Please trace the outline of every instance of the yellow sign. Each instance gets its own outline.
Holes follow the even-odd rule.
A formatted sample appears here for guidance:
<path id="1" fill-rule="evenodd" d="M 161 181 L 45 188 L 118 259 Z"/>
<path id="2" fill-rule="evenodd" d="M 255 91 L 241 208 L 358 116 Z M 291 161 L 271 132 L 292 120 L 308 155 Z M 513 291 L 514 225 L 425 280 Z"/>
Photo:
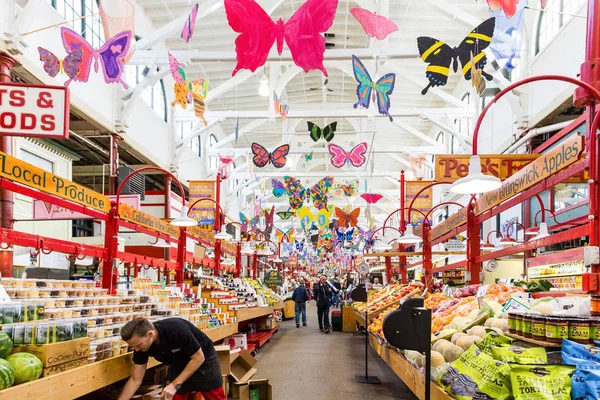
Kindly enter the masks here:
<path id="1" fill-rule="evenodd" d="M 180 232 L 179 228 L 159 218 L 134 208 L 126 204 L 121 203 L 119 206 L 119 217 L 124 220 L 146 228 L 152 230 L 168 235 L 175 238 L 179 238 Z"/>
<path id="2" fill-rule="evenodd" d="M 423 212 L 425 214 L 430 211 L 433 206 L 433 188 L 429 188 L 421 192 L 424 187 L 430 185 L 433 181 L 424 181 L 406 181 L 405 186 L 405 202 L 404 206 L 407 211 L 414 198 L 413 209 Z M 410 217 L 410 223 L 419 223 L 423 221 L 423 216 L 417 212 L 411 212 Z M 415 199 L 417 195 L 419 196 Z"/>
<path id="3" fill-rule="evenodd" d="M 107 213 L 110 211 L 110 201 L 108 197 L 70 181 L 4 153 L 0 151 L 0 176 L 12 181 L 20 183 L 48 194 L 56 196 L 93 209 Z"/>
<path id="4" fill-rule="evenodd" d="M 480 214 L 505 201 L 522 191 L 545 179 L 572 164 L 578 161 L 583 148 L 583 140 L 582 136 L 575 134 L 565 140 L 512 176 L 504 181 L 499 189 L 484 194 L 477 202 L 477 214 Z"/>
<path id="5" fill-rule="evenodd" d="M 506 179 L 516 173 L 524 167 L 541 156 L 540 154 L 515 155 L 480 155 L 482 170 L 483 174 L 495 176 L 502 180 Z M 453 182 L 468 175 L 469 163 L 471 155 L 435 155 L 435 182 Z"/>
<path id="6" fill-rule="evenodd" d="M 187 227 L 187 232 L 194 236 L 207 242 L 214 245 L 216 241 L 213 232 L 202 228 L 198 226 Z M 221 248 L 226 251 L 232 254 L 236 254 L 237 250 L 237 245 L 233 243 L 222 241 L 221 244 Z"/>
<path id="7" fill-rule="evenodd" d="M 208 201 L 202 201 L 195 205 L 190 211 L 189 216 L 198 221 L 200 226 L 206 230 L 212 230 L 214 224 L 215 212 L 215 203 Z M 215 185 L 215 181 L 205 180 L 193 180 L 189 182 L 189 200 L 191 204 L 201 199 L 210 199 L 214 200 Z"/>

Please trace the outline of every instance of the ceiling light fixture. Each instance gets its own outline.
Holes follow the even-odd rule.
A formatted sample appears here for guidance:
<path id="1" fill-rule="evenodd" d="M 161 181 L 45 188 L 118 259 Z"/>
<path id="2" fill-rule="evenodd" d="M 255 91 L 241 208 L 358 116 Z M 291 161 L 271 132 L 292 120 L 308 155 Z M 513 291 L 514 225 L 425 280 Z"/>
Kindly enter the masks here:
<path id="1" fill-rule="evenodd" d="M 173 219 L 170 223 L 175 226 L 182 227 L 189 227 L 198 225 L 198 222 L 187 215 L 190 209 L 186 206 L 182 206 L 181 209 L 180 214 L 177 218 Z"/>
<path id="2" fill-rule="evenodd" d="M 470 157 L 469 172 L 467 176 L 456 181 L 451 185 L 450 189 L 453 193 L 462 194 L 485 193 L 499 188 L 502 184 L 499 178 L 491 175 L 484 175 L 482 172 L 480 156 L 474 155 Z"/>

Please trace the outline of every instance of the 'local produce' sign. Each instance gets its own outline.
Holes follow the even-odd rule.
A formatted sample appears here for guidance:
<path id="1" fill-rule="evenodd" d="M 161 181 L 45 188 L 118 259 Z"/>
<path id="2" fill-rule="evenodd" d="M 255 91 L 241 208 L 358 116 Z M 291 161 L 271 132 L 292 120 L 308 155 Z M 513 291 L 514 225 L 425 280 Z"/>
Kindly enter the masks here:
<path id="1" fill-rule="evenodd" d="M 13 136 L 25 136 L 64 139 L 68 138 L 69 132 L 69 123 L 70 105 L 68 88 L 61 86 L 48 86 L 27 84 L 5 83 L 0 83 L 0 135 Z"/>
<path id="2" fill-rule="evenodd" d="M 81 205 L 100 211 L 108 213 L 110 210 L 110 202 L 108 197 L 60 177 L 49 172 L 1 152 L 0 153 L 0 176 L 12 181 L 17 182 L 49 194 L 54 195 Z"/>
<path id="3" fill-rule="evenodd" d="M 131 222 L 135 224 L 170 236 L 176 238 L 178 238 L 180 234 L 179 228 L 159 218 L 134 208 L 126 204 L 121 203 L 119 206 L 119 217 L 124 220 Z"/>

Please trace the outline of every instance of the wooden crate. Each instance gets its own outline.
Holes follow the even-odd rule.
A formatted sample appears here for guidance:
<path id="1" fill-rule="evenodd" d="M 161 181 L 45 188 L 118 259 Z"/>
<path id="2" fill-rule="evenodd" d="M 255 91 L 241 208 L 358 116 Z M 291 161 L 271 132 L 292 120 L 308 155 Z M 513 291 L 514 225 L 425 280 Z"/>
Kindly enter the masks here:
<path id="1" fill-rule="evenodd" d="M 342 309 L 342 332 L 353 333 L 357 331 L 356 320 L 356 315 L 354 311 L 351 306 L 343 306 Z"/>

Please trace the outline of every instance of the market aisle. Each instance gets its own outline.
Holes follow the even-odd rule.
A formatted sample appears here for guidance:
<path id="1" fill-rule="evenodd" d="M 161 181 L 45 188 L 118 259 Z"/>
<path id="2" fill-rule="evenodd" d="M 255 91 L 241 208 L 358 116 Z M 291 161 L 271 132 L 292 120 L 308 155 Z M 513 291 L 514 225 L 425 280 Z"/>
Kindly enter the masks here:
<path id="1" fill-rule="evenodd" d="M 355 374 L 364 375 L 364 336 L 356 336 L 350 333 L 332 332 L 327 335 L 319 331 L 314 302 L 310 302 L 307 307 L 308 326 L 296 328 L 294 320 L 282 322 L 279 330 L 257 355 L 257 378 L 268 378 L 273 388 L 273 400 L 296 400 L 318 394 L 319 399 L 369 400 L 388 399 L 401 399 L 412 400 L 416 398 L 404 384 L 369 346 L 369 373 L 378 376 L 383 383 L 379 385 L 363 385 L 354 383 Z"/>

